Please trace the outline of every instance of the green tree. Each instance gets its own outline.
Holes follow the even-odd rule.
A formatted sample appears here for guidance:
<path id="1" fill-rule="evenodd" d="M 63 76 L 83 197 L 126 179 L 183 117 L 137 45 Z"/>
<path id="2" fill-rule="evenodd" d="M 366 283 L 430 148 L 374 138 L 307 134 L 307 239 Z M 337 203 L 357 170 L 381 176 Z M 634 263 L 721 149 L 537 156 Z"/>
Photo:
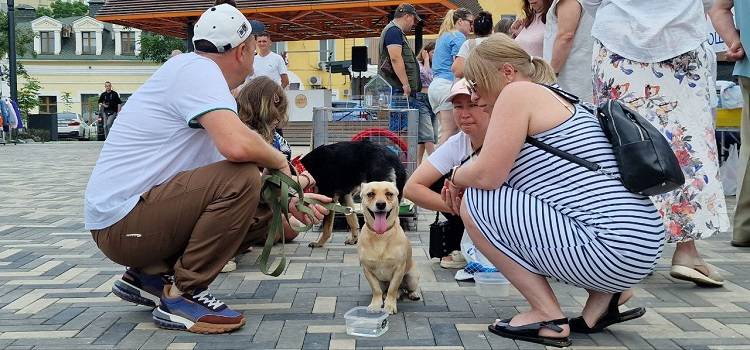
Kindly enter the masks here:
<path id="1" fill-rule="evenodd" d="M 63 109 L 64 112 L 71 112 L 72 105 L 73 101 L 72 97 L 71 92 L 62 92 L 61 97 L 63 104 L 64 108 Z"/>
<path id="2" fill-rule="evenodd" d="M 143 32 L 140 39 L 140 56 L 141 60 L 149 60 L 158 63 L 162 63 L 169 59 L 170 54 L 174 50 L 186 51 L 184 39 L 147 32 Z"/>
<path id="3" fill-rule="evenodd" d="M 29 110 L 33 109 L 39 106 L 39 90 L 42 88 L 38 80 L 32 77 L 27 74 L 23 74 L 23 77 L 26 83 L 18 91 L 18 98 L 17 102 L 22 113 L 27 118 Z"/>
<path id="4" fill-rule="evenodd" d="M 63 18 L 68 17 L 83 16 L 89 14 L 89 7 L 81 1 L 67 2 L 60 0 L 55 0 L 50 5 L 50 7 L 41 7 L 37 9 L 37 17 L 48 16 L 54 18 Z"/>
<path id="5" fill-rule="evenodd" d="M 24 56 L 32 46 L 34 35 L 30 28 L 18 28 L 18 25 L 16 28 L 16 50 L 17 56 Z M 7 13 L 0 13 L 0 57 L 4 57 L 8 52 L 9 43 L 8 32 L 9 27 Z M 32 49 L 31 52 L 34 54 Z"/>

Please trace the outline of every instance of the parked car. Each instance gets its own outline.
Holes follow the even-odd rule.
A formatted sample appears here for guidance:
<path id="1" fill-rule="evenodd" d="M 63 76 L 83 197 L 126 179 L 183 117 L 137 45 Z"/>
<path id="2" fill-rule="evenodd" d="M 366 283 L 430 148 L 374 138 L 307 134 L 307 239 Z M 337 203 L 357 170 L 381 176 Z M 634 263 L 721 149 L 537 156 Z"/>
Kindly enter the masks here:
<path id="1" fill-rule="evenodd" d="M 344 101 L 333 101 L 332 104 L 333 111 L 332 112 L 332 121 L 358 121 L 370 119 L 368 111 L 362 106 L 361 101 L 353 100 L 348 100 Z"/>
<path id="2" fill-rule="evenodd" d="M 86 129 L 87 125 L 82 119 L 80 115 L 76 113 L 68 112 L 64 112 L 60 113 L 57 113 L 58 129 L 58 138 L 72 138 L 79 139 L 84 137 L 84 130 Z"/>

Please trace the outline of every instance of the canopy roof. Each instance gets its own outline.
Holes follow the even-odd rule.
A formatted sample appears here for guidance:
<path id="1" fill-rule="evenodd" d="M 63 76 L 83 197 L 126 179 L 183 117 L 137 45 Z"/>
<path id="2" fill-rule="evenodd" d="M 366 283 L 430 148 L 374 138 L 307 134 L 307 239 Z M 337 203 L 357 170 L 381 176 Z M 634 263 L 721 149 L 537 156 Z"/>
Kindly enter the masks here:
<path id="1" fill-rule="evenodd" d="M 263 21 L 276 41 L 285 41 L 377 37 L 388 22 L 389 16 L 401 2 L 409 2 L 416 6 L 418 12 L 425 21 L 424 26 L 424 34 L 436 34 L 447 10 L 464 6 L 476 13 L 482 9 L 477 0 L 386 0 L 380 1 L 358 0 L 236 0 L 237 6 L 248 18 Z M 213 5 L 214 0 L 107 0 L 106 4 L 97 12 L 97 19 L 103 21 L 182 38 L 187 38 L 188 24 L 196 20 L 207 8 Z"/>

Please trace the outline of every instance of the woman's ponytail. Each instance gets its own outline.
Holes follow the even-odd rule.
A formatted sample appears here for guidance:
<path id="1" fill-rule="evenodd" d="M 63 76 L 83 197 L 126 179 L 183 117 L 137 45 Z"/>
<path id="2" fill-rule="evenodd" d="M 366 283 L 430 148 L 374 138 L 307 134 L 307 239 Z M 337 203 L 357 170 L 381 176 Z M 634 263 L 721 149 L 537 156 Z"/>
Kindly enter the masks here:
<path id="1" fill-rule="evenodd" d="M 531 70 L 529 77 L 532 81 L 539 83 L 548 84 L 554 84 L 557 80 L 556 74 L 555 74 L 553 69 L 546 61 L 539 57 L 532 57 L 530 63 Z"/>

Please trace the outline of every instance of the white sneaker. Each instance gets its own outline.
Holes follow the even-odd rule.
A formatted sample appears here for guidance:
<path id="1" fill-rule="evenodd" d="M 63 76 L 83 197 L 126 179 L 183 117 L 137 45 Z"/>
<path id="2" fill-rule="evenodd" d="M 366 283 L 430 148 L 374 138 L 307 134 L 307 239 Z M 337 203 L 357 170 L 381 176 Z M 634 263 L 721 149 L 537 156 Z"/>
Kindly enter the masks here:
<path id="1" fill-rule="evenodd" d="M 473 280 L 474 276 L 470 273 L 468 272 L 464 269 L 461 269 L 456 272 L 454 279 L 458 281 L 466 281 Z"/>
<path id="2" fill-rule="evenodd" d="M 237 269 L 237 265 L 235 261 L 235 258 L 233 258 L 229 260 L 222 269 L 221 272 L 224 273 L 235 271 Z"/>

